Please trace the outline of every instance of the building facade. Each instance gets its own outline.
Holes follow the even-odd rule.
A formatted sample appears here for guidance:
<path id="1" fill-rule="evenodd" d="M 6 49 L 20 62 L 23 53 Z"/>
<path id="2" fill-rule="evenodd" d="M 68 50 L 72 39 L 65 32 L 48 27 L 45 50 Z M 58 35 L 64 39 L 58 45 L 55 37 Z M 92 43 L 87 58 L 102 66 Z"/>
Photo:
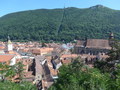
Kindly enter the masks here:
<path id="1" fill-rule="evenodd" d="M 85 41 L 80 41 L 82 40 L 77 41 L 77 44 L 75 46 L 75 53 L 78 54 L 86 54 L 93 55 L 97 55 L 101 53 L 102 54 L 107 54 L 107 53 L 111 48 L 110 43 L 109 45 L 109 40 L 99 39 L 88 39 Z"/>

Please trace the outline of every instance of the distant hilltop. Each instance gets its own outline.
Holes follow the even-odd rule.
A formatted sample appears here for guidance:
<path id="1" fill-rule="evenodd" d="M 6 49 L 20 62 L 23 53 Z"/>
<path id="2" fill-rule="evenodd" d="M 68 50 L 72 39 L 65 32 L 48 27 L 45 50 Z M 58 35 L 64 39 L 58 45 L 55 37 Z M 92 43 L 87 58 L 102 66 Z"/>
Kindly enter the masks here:
<path id="1" fill-rule="evenodd" d="M 115 34 L 115 38 L 118 38 L 119 40 L 120 34 L 120 10 L 114 10 L 109 8 L 102 5 L 97 5 L 95 6 L 91 6 L 93 7 L 83 9 L 71 7 L 72 8 L 56 9 L 42 9 L 25 11 L 8 14 L 0 18 L 0 40 L 5 40 L 5 39 L 8 35 L 10 36 L 12 40 L 23 40 L 27 41 L 31 40 L 36 41 L 49 41 L 47 42 L 54 41 L 63 41 L 67 42 L 72 41 L 75 39 L 95 38 L 106 38 L 107 40 L 108 34 L 108 33 L 112 32 Z"/>
<path id="2" fill-rule="evenodd" d="M 89 7 L 94 9 L 95 8 L 104 8 L 106 6 L 100 5 L 96 5 L 96 6 Z"/>

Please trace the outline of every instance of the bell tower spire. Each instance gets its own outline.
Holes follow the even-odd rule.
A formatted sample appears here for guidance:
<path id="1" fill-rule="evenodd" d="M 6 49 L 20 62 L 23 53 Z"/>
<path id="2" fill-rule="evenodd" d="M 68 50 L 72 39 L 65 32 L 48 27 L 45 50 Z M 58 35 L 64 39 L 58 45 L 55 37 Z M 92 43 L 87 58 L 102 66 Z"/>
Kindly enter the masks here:
<path id="1" fill-rule="evenodd" d="M 114 39 L 114 34 L 111 32 L 109 36 L 109 39 Z"/>
<path id="2" fill-rule="evenodd" d="M 13 51 L 13 46 L 9 36 L 8 37 L 8 44 L 7 45 L 8 51 Z"/>

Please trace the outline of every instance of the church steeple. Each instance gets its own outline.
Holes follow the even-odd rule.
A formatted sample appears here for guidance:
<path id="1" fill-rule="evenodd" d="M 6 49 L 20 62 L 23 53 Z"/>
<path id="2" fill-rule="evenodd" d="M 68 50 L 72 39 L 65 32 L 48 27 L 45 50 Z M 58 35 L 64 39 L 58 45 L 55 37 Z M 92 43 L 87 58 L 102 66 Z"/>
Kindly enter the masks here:
<path id="1" fill-rule="evenodd" d="M 109 36 L 109 39 L 114 39 L 114 34 L 111 32 Z"/>
<path id="2" fill-rule="evenodd" d="M 8 44 L 7 45 L 8 51 L 13 51 L 13 46 L 9 36 L 8 37 Z"/>

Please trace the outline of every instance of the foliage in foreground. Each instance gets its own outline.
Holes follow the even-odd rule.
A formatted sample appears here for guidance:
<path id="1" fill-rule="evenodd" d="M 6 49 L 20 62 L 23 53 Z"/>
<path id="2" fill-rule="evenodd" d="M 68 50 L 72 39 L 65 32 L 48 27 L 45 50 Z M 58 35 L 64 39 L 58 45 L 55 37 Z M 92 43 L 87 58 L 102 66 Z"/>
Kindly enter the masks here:
<path id="1" fill-rule="evenodd" d="M 49 90 L 120 90 L 120 66 L 117 67 L 119 67 L 116 71 L 116 73 L 118 73 L 116 78 L 114 79 L 111 78 L 111 74 L 109 73 L 101 73 L 100 70 L 99 70 L 95 68 L 89 68 L 86 66 L 82 64 L 81 64 L 79 60 L 75 60 L 73 63 L 67 66 L 63 65 L 60 69 L 59 77 L 56 81 L 53 86 L 51 86 Z"/>
<path id="2" fill-rule="evenodd" d="M 35 86 L 28 82 L 15 83 L 8 81 L 3 81 L 5 82 L 0 82 L 0 90 L 37 90 L 37 88 Z"/>
<path id="3" fill-rule="evenodd" d="M 23 70 L 24 71 L 23 67 L 25 66 L 21 63 L 23 62 L 18 62 L 17 64 L 10 66 L 9 65 L 0 63 L 0 70 L 1 68 L 0 73 L 0 77 L 1 75 L 0 82 L 0 90 L 37 90 L 36 86 L 31 84 L 32 83 L 26 82 L 22 82 L 23 72 L 24 74 Z M 20 82 L 18 83 L 11 82 L 13 81 L 13 77 L 17 75 L 18 76 L 17 80 Z"/>

